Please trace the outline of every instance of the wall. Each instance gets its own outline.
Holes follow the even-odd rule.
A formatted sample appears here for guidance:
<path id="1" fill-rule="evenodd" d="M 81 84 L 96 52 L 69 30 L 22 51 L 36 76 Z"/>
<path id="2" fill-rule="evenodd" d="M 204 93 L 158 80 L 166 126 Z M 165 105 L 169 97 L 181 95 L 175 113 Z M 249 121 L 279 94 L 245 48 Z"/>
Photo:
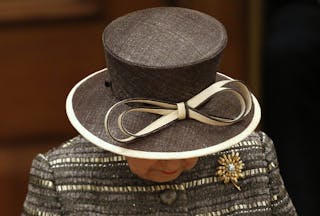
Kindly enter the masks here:
<path id="1" fill-rule="evenodd" d="M 0 111 L 1 115 L 0 128 L 0 215 L 16 215 L 20 213 L 24 198 L 27 191 L 28 174 L 32 159 L 37 153 L 46 151 L 76 134 L 75 130 L 69 124 L 64 110 L 67 93 L 75 83 L 88 74 L 105 67 L 104 57 L 101 40 L 101 34 L 104 28 L 111 20 L 128 12 L 138 9 L 156 6 L 180 6 L 192 8 L 208 13 L 219 19 L 225 25 L 228 32 L 229 42 L 222 59 L 221 71 L 233 77 L 247 81 L 249 79 L 246 72 L 248 68 L 247 62 L 248 50 L 248 1 L 240 0 L 214 1 L 196 0 L 184 1 L 101 1 L 102 14 L 97 16 L 72 19 L 43 19 L 0 22 L 0 59 L 1 65 L 0 94 L 1 102 Z"/>

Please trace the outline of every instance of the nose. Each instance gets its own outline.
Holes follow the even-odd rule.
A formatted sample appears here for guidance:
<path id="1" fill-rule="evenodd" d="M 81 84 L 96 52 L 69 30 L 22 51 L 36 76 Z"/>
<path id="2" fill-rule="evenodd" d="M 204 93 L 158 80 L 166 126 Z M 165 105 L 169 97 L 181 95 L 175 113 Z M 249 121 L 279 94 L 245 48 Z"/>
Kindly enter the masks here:
<path id="1" fill-rule="evenodd" d="M 181 160 L 164 160 L 162 161 L 161 161 L 163 169 L 165 169 L 167 171 L 175 171 L 180 168 L 181 164 Z"/>

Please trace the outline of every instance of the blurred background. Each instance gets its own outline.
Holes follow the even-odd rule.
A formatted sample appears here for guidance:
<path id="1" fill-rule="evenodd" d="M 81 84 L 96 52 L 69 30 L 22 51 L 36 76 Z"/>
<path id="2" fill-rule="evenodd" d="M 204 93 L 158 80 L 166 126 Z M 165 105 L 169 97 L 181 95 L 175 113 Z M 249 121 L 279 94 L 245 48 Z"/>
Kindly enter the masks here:
<path id="1" fill-rule="evenodd" d="M 20 215 L 28 184 L 28 175 L 32 160 L 37 153 L 45 152 L 77 134 L 68 122 L 65 112 L 65 99 L 71 88 L 81 79 L 87 75 L 106 66 L 102 44 L 101 35 L 105 26 L 114 19 L 134 10 L 158 6 L 178 6 L 196 9 L 214 16 L 224 24 L 228 32 L 229 42 L 224 52 L 220 68 L 223 73 L 246 82 L 262 104 L 262 121 L 259 128 L 266 131 L 276 144 L 282 175 L 289 193 L 300 215 L 316 215 L 316 206 L 319 202 L 317 194 L 316 175 L 319 169 L 316 147 L 319 143 L 317 135 L 319 128 L 318 118 L 319 114 L 318 96 L 319 68 L 319 54 L 320 26 L 319 1 L 251 0 L 169 0 L 165 1 L 145 0 L 53 0 L 0 0 L 0 112 L 1 116 L 0 127 L 0 215 Z"/>

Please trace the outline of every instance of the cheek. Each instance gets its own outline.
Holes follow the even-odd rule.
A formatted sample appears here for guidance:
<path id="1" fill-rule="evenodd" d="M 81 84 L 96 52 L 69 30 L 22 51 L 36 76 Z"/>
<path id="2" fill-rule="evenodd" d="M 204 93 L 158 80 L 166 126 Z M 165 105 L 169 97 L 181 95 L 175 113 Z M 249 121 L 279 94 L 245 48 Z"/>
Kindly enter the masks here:
<path id="1" fill-rule="evenodd" d="M 131 171 L 136 174 L 140 176 L 144 176 L 151 170 L 153 165 L 156 162 L 149 160 L 139 160 L 135 159 L 131 160 L 132 159 L 127 159 L 128 164 Z"/>

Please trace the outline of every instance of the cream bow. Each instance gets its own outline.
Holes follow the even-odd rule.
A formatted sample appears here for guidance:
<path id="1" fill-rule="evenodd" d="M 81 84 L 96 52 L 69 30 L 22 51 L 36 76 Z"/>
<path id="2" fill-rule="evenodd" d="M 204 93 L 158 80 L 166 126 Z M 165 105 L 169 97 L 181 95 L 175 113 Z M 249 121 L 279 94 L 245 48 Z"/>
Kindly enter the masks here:
<path id="1" fill-rule="evenodd" d="M 185 102 L 176 103 L 176 104 L 141 98 L 126 99 L 118 102 L 111 107 L 106 114 L 105 119 L 105 128 L 108 135 L 113 139 L 119 142 L 129 142 L 139 137 L 143 137 L 155 132 L 168 126 L 176 120 L 182 120 L 187 118 L 196 120 L 203 123 L 216 126 L 224 126 L 234 124 L 242 119 L 250 112 L 252 105 L 252 101 L 250 92 L 244 84 L 237 80 L 224 80 L 216 82 L 205 89 Z M 228 118 L 223 118 L 215 116 L 211 116 L 194 109 L 206 102 L 215 94 L 220 93 L 221 92 L 227 92 L 234 95 L 239 101 L 241 110 L 238 115 L 232 119 Z M 157 114 L 162 116 L 139 131 L 135 133 L 132 133 L 125 128 L 123 124 L 124 116 L 132 112 L 141 112 Z M 118 126 L 121 131 L 129 137 L 121 139 L 112 135 L 109 126 L 109 121 L 110 113 L 117 107 L 124 104 L 129 104 L 131 103 L 140 103 L 157 106 L 158 107 L 145 107 L 131 108 L 128 110 L 121 113 L 118 117 Z M 232 83 L 238 88 L 234 89 L 229 87 L 225 87 L 228 83 Z"/>

